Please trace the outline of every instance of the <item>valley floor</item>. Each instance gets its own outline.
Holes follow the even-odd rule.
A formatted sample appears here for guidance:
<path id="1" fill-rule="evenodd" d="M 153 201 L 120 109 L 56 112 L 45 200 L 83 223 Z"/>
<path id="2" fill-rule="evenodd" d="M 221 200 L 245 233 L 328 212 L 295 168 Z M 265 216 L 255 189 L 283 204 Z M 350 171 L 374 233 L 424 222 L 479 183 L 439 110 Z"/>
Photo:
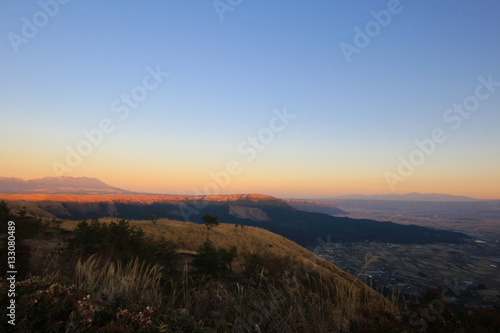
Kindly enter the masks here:
<path id="1" fill-rule="evenodd" d="M 373 242 L 343 243 L 330 243 L 327 238 L 314 249 L 315 253 L 355 276 L 359 274 L 359 278 L 377 290 L 384 290 L 384 293 L 395 291 L 401 293 L 408 300 L 422 297 L 426 290 L 432 289 L 447 293 L 447 297 L 453 300 L 453 305 L 459 308 L 468 308 L 491 307 L 499 304 L 500 284 L 500 216 L 475 212 L 460 214 L 453 212 L 415 212 L 359 209 L 351 209 L 347 216 L 353 218 L 367 218 L 382 221 L 388 220 L 402 224 L 410 224 L 462 232 L 474 237 L 473 241 L 466 244 L 429 244 L 425 245 L 377 243 Z M 365 263 L 373 259 L 365 269 Z"/>
<path id="2" fill-rule="evenodd" d="M 500 252 L 498 247 L 482 245 L 432 244 L 425 245 L 395 244 L 360 242 L 362 243 L 326 243 L 313 250 L 319 256 L 335 264 L 340 268 L 364 281 L 375 289 L 386 293 L 394 290 L 403 294 L 407 300 L 414 300 L 421 297 L 427 289 L 436 289 L 444 292 L 448 298 L 453 299 L 453 305 L 462 308 L 477 308 L 499 304 L 499 300 L 496 296 L 500 294 L 500 279 L 499 272 L 500 260 L 497 256 Z M 370 261 L 365 270 L 364 264 Z"/>

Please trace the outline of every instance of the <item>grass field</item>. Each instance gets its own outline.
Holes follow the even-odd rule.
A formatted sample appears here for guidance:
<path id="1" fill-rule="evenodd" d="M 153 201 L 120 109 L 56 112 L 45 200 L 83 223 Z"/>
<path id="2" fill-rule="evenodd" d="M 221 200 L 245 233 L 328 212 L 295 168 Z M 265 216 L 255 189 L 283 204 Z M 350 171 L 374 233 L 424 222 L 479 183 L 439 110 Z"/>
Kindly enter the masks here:
<path id="1" fill-rule="evenodd" d="M 140 227 L 146 234 L 148 242 L 158 242 L 161 238 L 174 242 L 181 257 L 176 270 L 183 272 L 181 276 L 168 278 L 164 271 L 153 267 L 140 266 L 138 261 L 133 267 L 93 257 L 78 262 L 73 280 L 78 287 L 114 297 L 118 294 L 141 297 L 149 300 L 160 301 L 172 309 L 184 309 L 196 318 L 209 319 L 217 308 L 225 314 L 211 327 L 228 327 L 235 324 L 236 319 L 248 324 L 251 315 L 256 313 L 264 318 L 261 324 L 268 328 L 275 327 L 269 331 L 310 332 L 345 331 L 365 317 L 381 313 L 397 313 L 396 301 L 391 302 L 367 286 L 360 280 L 288 239 L 259 228 L 220 224 L 209 231 L 204 225 L 167 220 L 145 221 L 130 221 L 131 226 Z M 206 279 L 198 280 L 191 264 L 197 250 L 207 237 L 219 248 L 237 247 L 237 255 L 233 263 L 231 272 L 221 280 Z M 57 253 L 70 235 L 46 233 L 25 242 L 31 246 L 31 270 L 42 275 L 50 275 L 61 269 L 61 261 Z M 266 263 L 257 278 L 244 275 L 249 254 L 256 254 Z M 62 230 L 71 231 L 77 227 L 79 221 L 63 221 L 55 224 Z M 99 222 L 109 223 L 114 219 L 108 218 Z M 264 316 L 272 308 L 272 314 Z M 122 281 L 129 281 L 125 286 Z"/>

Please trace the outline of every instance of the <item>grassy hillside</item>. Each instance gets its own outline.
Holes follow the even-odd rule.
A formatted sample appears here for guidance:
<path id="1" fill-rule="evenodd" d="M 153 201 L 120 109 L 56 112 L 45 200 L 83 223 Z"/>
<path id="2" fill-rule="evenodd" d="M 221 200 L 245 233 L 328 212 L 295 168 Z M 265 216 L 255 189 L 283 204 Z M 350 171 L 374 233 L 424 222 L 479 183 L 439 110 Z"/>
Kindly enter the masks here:
<path id="1" fill-rule="evenodd" d="M 17 215 L 7 211 L 0 201 L 0 222 L 4 228 L 8 220 L 16 220 L 16 264 L 19 271 L 16 287 L 17 322 L 16 329 L 27 332 L 78 332 L 82 331 L 121 332 L 417 332 L 422 324 L 431 325 L 441 331 L 455 327 L 476 327 L 479 322 L 494 321 L 494 312 L 486 312 L 477 317 L 465 317 L 465 321 L 446 312 L 431 322 L 421 321 L 419 314 L 429 304 L 418 304 L 413 307 L 400 308 L 355 278 L 291 241 L 263 229 L 222 223 L 209 231 L 204 225 L 166 220 L 150 221 L 134 221 L 105 219 L 82 222 L 74 221 L 45 221 L 22 212 Z M 6 302 L 8 286 L 3 278 L 0 287 L 1 301 Z M 7 314 L 4 307 L 0 312 L 4 318 Z M 6 247 L 5 241 L 0 240 L 0 247 Z"/>
<path id="2" fill-rule="evenodd" d="M 222 224 L 208 231 L 204 225 L 161 219 L 155 223 L 145 220 L 130 220 L 132 226 L 140 227 L 148 236 L 157 241 L 162 237 L 176 245 L 179 253 L 188 255 L 183 258 L 188 259 L 190 255 L 195 255 L 198 248 L 208 237 L 217 247 L 226 248 L 236 246 L 238 251 L 235 259 L 234 272 L 239 274 L 243 269 L 244 257 L 249 254 L 255 253 L 268 258 L 275 258 L 289 261 L 288 269 L 296 269 L 319 276 L 325 281 L 330 281 L 335 283 L 340 290 L 341 287 L 352 288 L 351 292 L 358 294 L 365 291 L 378 302 L 387 303 L 381 299 L 379 294 L 368 288 L 359 280 L 301 246 L 281 236 L 260 228 L 228 224 Z M 79 222 L 74 221 L 66 221 L 61 224 L 62 229 L 73 230 Z M 106 218 L 99 221 L 108 223 L 114 219 Z"/>
<path id="3" fill-rule="evenodd" d="M 26 236 L 22 243 L 29 248 L 30 258 L 22 264 L 28 267 L 25 276 L 29 279 L 19 283 L 18 303 L 23 309 L 17 317 L 27 332 L 35 326 L 41 331 L 59 330 L 69 325 L 77 329 L 102 329 L 106 332 L 117 330 L 128 332 L 142 331 L 163 332 L 185 332 L 197 332 L 199 328 L 206 332 L 334 332 L 348 331 L 367 316 L 372 317 L 382 313 L 392 316 L 396 309 L 387 300 L 358 280 L 293 242 L 263 229 L 222 224 L 208 231 L 204 225 L 165 220 L 153 221 L 117 221 L 109 218 L 83 225 L 77 221 L 43 222 L 38 231 Z M 226 266 L 210 274 L 201 273 L 194 263 L 201 256 L 200 249 L 208 237 L 217 250 L 236 247 L 237 253 L 229 270 Z M 165 244 L 177 250 L 168 267 L 157 254 Z M 93 229 L 95 238 L 82 245 L 75 241 Z M 137 319 L 147 313 L 149 320 Z M 104 236 L 103 230 L 113 231 Z M 130 317 L 124 316 L 125 309 Z"/>

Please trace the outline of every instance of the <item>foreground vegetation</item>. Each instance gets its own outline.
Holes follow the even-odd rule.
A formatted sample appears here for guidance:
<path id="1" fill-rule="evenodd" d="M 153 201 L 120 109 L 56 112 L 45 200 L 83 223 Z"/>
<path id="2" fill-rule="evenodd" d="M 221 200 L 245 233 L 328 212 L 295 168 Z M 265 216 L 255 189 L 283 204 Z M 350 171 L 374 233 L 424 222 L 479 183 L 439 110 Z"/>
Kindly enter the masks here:
<path id="1" fill-rule="evenodd" d="M 16 287 L 17 323 L 16 330 L 20 332 L 420 332 L 498 332 L 500 325 L 497 312 L 486 309 L 460 315 L 452 313 L 439 294 L 429 292 L 424 303 L 414 303 L 399 307 L 397 300 L 388 301 L 358 280 L 291 241 L 261 229 L 224 224 L 218 225 L 209 217 L 210 226 L 164 220 L 138 221 L 107 219 L 84 221 L 44 221 L 23 211 L 15 214 L 0 202 L 0 219 L 3 229 L 9 219 L 16 222 L 18 281 Z M 1 302 L 6 305 L 8 285 L 2 281 Z M 7 318 L 3 306 L 1 316 Z M 11 328 L 3 321 L 5 329 Z"/>

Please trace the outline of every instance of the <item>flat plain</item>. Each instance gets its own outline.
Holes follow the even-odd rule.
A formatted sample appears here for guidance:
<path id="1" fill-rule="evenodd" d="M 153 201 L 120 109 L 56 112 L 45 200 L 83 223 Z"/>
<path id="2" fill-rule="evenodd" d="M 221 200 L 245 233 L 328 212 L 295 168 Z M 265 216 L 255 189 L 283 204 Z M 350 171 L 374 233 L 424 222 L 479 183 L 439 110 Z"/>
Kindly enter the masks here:
<path id="1" fill-rule="evenodd" d="M 500 264 L 500 217 L 490 214 L 483 216 L 474 213 L 464 214 L 425 212 L 421 213 L 358 209 L 352 209 L 347 216 L 353 218 L 367 218 L 383 221 L 392 221 L 402 224 L 412 224 L 434 228 L 461 231 L 475 238 L 462 244 L 448 244 L 436 243 L 424 245 L 406 244 L 393 244 L 377 242 L 337 243 L 328 242 L 328 237 L 319 242 L 314 252 L 370 285 L 375 289 L 382 290 L 386 293 L 394 291 L 400 293 L 407 300 L 421 297 L 426 290 L 431 289 L 438 290 L 452 302 L 454 306 L 465 308 L 475 308 L 494 305 L 500 303 Z"/>

